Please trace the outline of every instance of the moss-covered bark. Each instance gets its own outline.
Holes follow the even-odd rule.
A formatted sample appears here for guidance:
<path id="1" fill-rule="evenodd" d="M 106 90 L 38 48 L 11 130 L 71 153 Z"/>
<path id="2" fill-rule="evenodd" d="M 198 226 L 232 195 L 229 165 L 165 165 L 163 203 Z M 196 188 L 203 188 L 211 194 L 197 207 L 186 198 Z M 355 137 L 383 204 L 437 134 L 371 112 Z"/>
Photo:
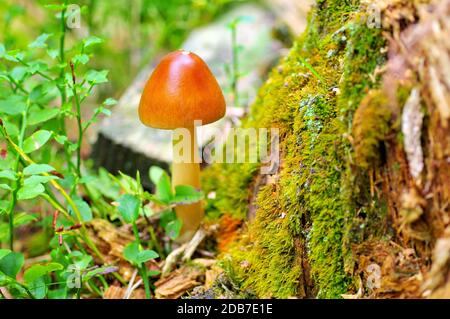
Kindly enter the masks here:
<path id="1" fill-rule="evenodd" d="M 269 178 L 258 176 L 258 165 L 246 164 L 216 164 L 206 170 L 203 176 L 207 191 L 216 191 L 216 199 L 209 201 L 208 211 L 211 216 L 230 214 L 236 218 L 245 219 L 251 203 L 256 209 L 255 219 L 247 225 L 240 238 L 223 257 L 234 278 L 243 289 L 250 289 L 259 297 L 313 297 L 336 298 L 361 291 L 373 296 L 374 291 L 366 288 L 372 263 L 380 266 L 383 272 L 388 272 L 399 255 L 412 248 L 415 256 L 421 254 L 413 242 L 400 240 L 401 225 L 393 222 L 400 210 L 401 195 L 393 196 L 389 188 L 390 180 L 409 174 L 408 169 L 394 158 L 403 151 L 398 118 L 394 105 L 405 103 L 401 96 L 410 96 L 410 89 L 398 89 L 393 101 L 381 76 L 387 63 L 387 38 L 392 35 L 398 35 L 405 27 L 418 19 L 414 5 L 408 1 L 393 1 L 390 11 L 411 12 L 411 16 L 398 15 L 390 21 L 382 6 L 383 27 L 376 28 L 365 22 L 365 6 L 356 1 L 318 1 L 310 16 L 307 30 L 296 42 L 291 51 L 272 72 L 270 78 L 260 90 L 258 97 L 242 127 L 276 127 L 280 129 L 281 143 L 281 165 L 276 175 Z M 415 269 L 397 281 L 387 275 L 383 279 L 391 284 L 388 290 L 407 282 L 417 291 L 419 285 L 411 285 L 412 277 L 425 262 L 409 262 L 407 267 Z"/>

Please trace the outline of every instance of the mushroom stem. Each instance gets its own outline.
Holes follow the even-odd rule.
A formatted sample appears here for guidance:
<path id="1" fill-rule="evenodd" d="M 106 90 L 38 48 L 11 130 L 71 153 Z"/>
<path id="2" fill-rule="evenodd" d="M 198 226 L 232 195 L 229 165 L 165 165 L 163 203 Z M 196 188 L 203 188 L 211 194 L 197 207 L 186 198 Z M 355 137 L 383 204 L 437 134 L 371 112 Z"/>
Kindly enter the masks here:
<path id="1" fill-rule="evenodd" d="M 175 190 L 176 185 L 189 185 L 195 187 L 196 189 L 200 189 L 200 169 L 198 157 L 198 150 L 195 125 L 186 129 L 185 132 L 188 136 L 182 135 L 182 140 L 177 139 L 177 134 L 173 135 L 174 158 L 172 166 L 172 186 Z M 193 204 L 177 206 L 175 209 L 177 217 L 182 221 L 182 227 L 180 235 L 177 239 L 178 242 L 185 242 L 191 239 L 197 230 L 204 216 L 204 212 L 201 201 Z M 183 154 L 176 154 L 175 150 L 175 146 L 182 142 L 182 150 Z M 185 153 L 187 151 L 190 153 Z"/>

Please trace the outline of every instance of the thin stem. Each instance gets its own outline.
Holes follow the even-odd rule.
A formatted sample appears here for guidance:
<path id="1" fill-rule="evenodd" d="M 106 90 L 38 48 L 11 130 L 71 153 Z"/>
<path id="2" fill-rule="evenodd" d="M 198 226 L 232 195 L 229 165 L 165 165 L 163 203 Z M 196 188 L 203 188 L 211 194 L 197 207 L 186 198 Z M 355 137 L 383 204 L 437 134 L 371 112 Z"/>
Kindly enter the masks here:
<path id="1" fill-rule="evenodd" d="M 84 102 L 85 99 L 89 96 L 92 91 L 93 87 L 94 89 L 94 84 L 91 84 L 88 89 L 84 96 L 80 99 L 80 104 Z M 82 83 L 81 86 L 83 85 Z"/>
<path id="2" fill-rule="evenodd" d="M 19 188 L 19 182 L 16 180 L 14 183 L 14 191 L 13 189 L 9 210 L 9 236 L 10 250 L 13 251 L 14 249 L 14 212 L 17 201 L 17 196 Z M 22 113 L 22 117 L 21 126 L 18 142 L 19 146 L 22 147 L 23 142 L 25 134 L 27 123 L 27 114 L 29 106 L 29 102 L 28 100 L 26 110 Z M 19 171 L 20 160 L 20 156 L 18 153 L 17 155 L 14 168 L 16 175 Z"/>
<path id="3" fill-rule="evenodd" d="M 144 283 L 145 294 L 147 299 L 150 299 L 151 297 L 150 289 L 148 279 L 147 270 L 144 262 L 138 268 Z M 134 221 L 133 220 L 132 226 L 133 232 L 137 242 L 140 247 L 141 243 L 139 233 L 136 222 Z"/>
<path id="4" fill-rule="evenodd" d="M 165 254 L 164 253 L 161 247 L 158 242 L 153 228 L 151 224 L 148 228 L 150 234 L 151 240 L 155 249 L 156 249 L 160 257 L 163 259 Z"/>
<path id="5" fill-rule="evenodd" d="M 59 59 L 61 64 L 63 64 L 65 60 L 65 42 L 66 30 L 65 19 L 66 9 L 68 4 L 68 0 L 65 0 L 64 5 L 64 7 L 61 13 L 61 31 L 59 53 Z M 61 87 L 60 90 L 62 102 L 62 104 L 64 104 L 66 100 L 66 95 L 65 91 L 63 87 Z M 64 77 L 64 69 L 61 69 L 60 73 L 59 78 L 63 79 Z"/>
<path id="6" fill-rule="evenodd" d="M 61 25 L 60 23 L 61 31 L 59 51 L 59 59 L 61 64 L 64 64 L 65 60 L 65 47 L 66 27 L 66 23 L 65 19 L 66 11 L 68 3 L 68 0 L 64 0 L 64 7 L 61 13 Z M 64 143 L 64 151 L 69 170 L 70 169 L 75 169 L 74 165 L 73 165 L 67 143 Z M 57 85 L 60 92 L 61 100 L 61 109 L 62 109 L 67 100 L 65 88 L 64 84 L 62 85 Z M 67 133 L 65 121 L 65 117 L 61 114 L 59 116 L 59 124 L 62 135 L 67 136 Z M 64 78 L 65 74 L 62 67 L 58 78 L 64 82 Z"/>
<path id="7" fill-rule="evenodd" d="M 14 252 L 14 212 L 15 206 L 17 202 L 17 198 L 18 186 L 16 181 L 16 188 L 13 190 L 9 210 L 9 242 L 10 250 Z"/>
<path id="8" fill-rule="evenodd" d="M 141 277 L 143 278 L 144 286 L 145 291 L 146 299 L 151 299 L 151 295 L 149 283 L 148 278 L 147 270 L 145 264 L 144 264 L 140 267 L 141 273 Z"/>
<path id="9" fill-rule="evenodd" d="M 136 222 L 133 222 L 132 225 L 133 232 L 136 240 L 140 245 L 141 243 L 139 233 Z"/>
<path id="10" fill-rule="evenodd" d="M 82 124 L 81 109 L 81 105 L 76 86 L 76 79 L 74 67 L 74 64 L 71 62 L 70 64 L 72 75 L 73 84 L 72 87 L 73 96 L 75 100 L 76 108 L 76 114 L 78 130 L 77 151 L 77 158 L 76 167 L 78 176 L 81 177 L 81 148 L 83 140 L 83 131 Z"/>

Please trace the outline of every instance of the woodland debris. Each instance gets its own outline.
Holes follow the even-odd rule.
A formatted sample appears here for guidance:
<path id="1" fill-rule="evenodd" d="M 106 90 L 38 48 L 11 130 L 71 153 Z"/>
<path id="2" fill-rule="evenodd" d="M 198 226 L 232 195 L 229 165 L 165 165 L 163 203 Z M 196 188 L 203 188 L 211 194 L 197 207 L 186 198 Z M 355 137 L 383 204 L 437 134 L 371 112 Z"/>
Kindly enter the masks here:
<path id="1" fill-rule="evenodd" d="M 197 258 L 192 260 L 192 263 L 197 264 L 206 268 L 209 268 L 213 266 L 217 261 L 215 259 L 201 258 Z"/>
<path id="2" fill-rule="evenodd" d="M 123 250 L 126 245 L 134 241 L 134 237 L 127 231 L 122 228 L 118 228 L 109 222 L 103 219 L 94 219 L 87 224 L 90 237 L 103 255 L 105 259 L 104 262 L 110 264 L 118 264 L 119 272 L 123 277 L 127 282 L 132 276 L 134 269 L 123 257 Z"/>
<path id="3" fill-rule="evenodd" d="M 414 88 L 403 109 L 402 118 L 402 132 L 404 136 L 404 146 L 408 161 L 410 173 L 418 183 L 420 180 L 420 176 L 424 168 L 422 147 L 421 142 L 421 138 L 423 119 L 423 115 L 420 108 L 420 96 L 418 88 Z"/>
<path id="4" fill-rule="evenodd" d="M 124 231 L 120 228 L 116 227 L 109 222 L 103 219 L 93 219 L 88 225 L 89 229 L 92 230 L 90 235 L 94 242 L 99 248 L 102 253 L 111 261 L 115 259 L 123 259 L 123 250 L 125 246 L 134 240 L 134 237 L 128 232 Z"/>
<path id="5" fill-rule="evenodd" d="M 123 299 L 126 293 L 127 289 L 126 287 L 122 287 L 114 285 L 110 285 L 106 291 L 104 293 L 103 298 L 106 299 Z M 144 289 L 140 288 L 142 289 L 135 289 L 131 294 L 128 299 L 144 299 L 145 297 L 145 293 Z"/>
<path id="6" fill-rule="evenodd" d="M 416 188 L 412 188 L 404 191 L 400 199 L 400 213 L 398 217 L 399 226 L 398 231 L 402 233 L 406 238 L 414 238 L 418 240 L 425 241 L 430 240 L 430 235 L 426 225 L 420 222 L 420 218 L 424 213 L 424 209 L 426 202 L 422 197 Z"/>
<path id="7" fill-rule="evenodd" d="M 130 296 L 133 290 L 135 290 L 142 282 L 142 280 L 138 281 L 138 283 L 136 284 L 134 283 L 138 272 L 138 269 L 135 269 L 132 276 L 130 280 L 126 291 L 124 295 L 123 299 L 129 299 Z"/>
<path id="8" fill-rule="evenodd" d="M 205 289 L 209 289 L 213 287 L 214 283 L 216 282 L 218 278 L 224 271 L 222 268 L 217 265 L 213 265 L 211 268 L 206 271 L 205 276 L 205 283 L 204 285 Z"/>
<path id="9" fill-rule="evenodd" d="M 162 270 L 162 276 L 167 275 L 180 259 L 185 262 L 185 261 L 190 260 L 195 251 L 200 244 L 206 236 L 206 232 L 203 228 L 199 228 L 191 240 L 187 243 L 173 250 L 167 257 L 164 263 Z"/>
<path id="10" fill-rule="evenodd" d="M 204 229 L 200 228 L 195 234 L 194 236 L 187 245 L 182 258 L 182 261 L 186 261 L 190 260 L 197 248 L 204 239 L 206 237 L 206 233 Z"/>
<path id="11" fill-rule="evenodd" d="M 167 256 L 163 266 L 162 269 L 162 277 L 166 276 L 172 269 L 176 264 L 183 253 L 185 251 L 187 244 L 183 244 L 183 245 L 175 249 Z"/>
<path id="12" fill-rule="evenodd" d="M 436 242 L 433 253 L 433 261 L 431 269 L 427 275 L 427 279 L 423 286 L 424 293 L 422 294 L 426 297 L 439 298 L 450 298 L 450 283 L 448 279 L 450 275 L 450 226 L 446 230 L 445 235 Z"/>
<path id="13" fill-rule="evenodd" d="M 155 283 L 156 288 L 155 292 L 156 298 L 163 299 L 176 299 L 180 297 L 188 291 L 193 288 L 202 284 L 202 278 L 204 275 L 204 271 L 197 267 L 192 267 L 184 266 L 174 271 L 165 277 L 162 278 Z"/>
<path id="14" fill-rule="evenodd" d="M 366 242 L 353 248 L 354 254 L 357 258 L 358 269 L 354 273 L 363 273 L 361 280 L 362 283 L 360 287 L 364 293 L 363 297 L 376 298 L 409 298 L 419 296 L 420 288 L 423 279 L 422 274 L 423 270 L 421 267 L 424 261 L 418 258 L 414 250 L 400 246 L 392 242 Z"/>

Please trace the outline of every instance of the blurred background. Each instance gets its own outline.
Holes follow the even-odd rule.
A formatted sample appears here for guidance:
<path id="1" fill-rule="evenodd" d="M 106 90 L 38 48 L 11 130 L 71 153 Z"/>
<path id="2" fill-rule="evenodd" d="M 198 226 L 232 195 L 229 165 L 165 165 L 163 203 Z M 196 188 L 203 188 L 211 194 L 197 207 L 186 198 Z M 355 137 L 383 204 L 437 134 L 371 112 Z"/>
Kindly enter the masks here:
<path id="1" fill-rule="evenodd" d="M 170 161 L 170 133 L 145 127 L 139 122 L 136 111 L 142 89 L 154 66 L 165 53 L 181 48 L 193 51 L 205 60 L 217 78 L 226 97 L 229 114 L 228 118 L 214 125 L 226 133 L 226 128 L 237 123 L 254 99 L 259 88 L 278 59 L 287 53 L 293 41 L 304 29 L 311 0 L 103 0 L 64 1 L 26 0 L 0 0 L 0 42 L 9 50 L 23 50 L 41 34 L 52 34 L 48 39 L 48 47 L 59 47 L 58 39 L 61 33 L 60 10 L 57 6 L 65 3 L 73 6 L 66 13 L 67 25 L 65 38 L 66 60 L 74 56 L 78 49 L 76 44 L 92 36 L 100 38 L 102 44 L 89 47 L 89 63 L 81 68 L 107 71 L 108 82 L 95 87 L 92 95 L 88 97 L 83 105 L 82 115 L 85 120 L 91 119 L 96 107 L 109 96 L 119 101 L 112 109 L 112 115 L 91 126 L 82 145 L 83 159 L 93 157 L 96 167 L 104 167 L 113 172 L 122 171 L 131 173 L 137 168 L 145 172 L 152 163 L 163 166 Z M 76 139 L 76 123 L 70 120 L 67 124 L 70 139 Z M 49 53 L 44 50 L 35 50 L 32 54 L 43 54 L 32 58 L 39 59 L 48 59 Z M 202 142 L 206 142 L 210 136 L 205 133 Z"/>
<path id="2" fill-rule="evenodd" d="M 295 0 L 255 1 L 235 0 L 118 0 L 113 1 L 105 0 L 92 0 L 76 1 L 72 0 L 67 3 L 79 5 L 81 12 L 80 28 L 70 29 L 68 43 L 70 47 L 70 39 L 82 38 L 87 35 L 95 35 L 105 40 L 104 44 L 96 49 L 92 63 L 98 68 L 109 69 L 110 84 L 101 90 L 100 95 L 120 97 L 141 67 L 162 53 L 179 48 L 192 30 L 216 20 L 234 8 L 247 4 L 264 8 L 266 12 L 285 10 L 275 33 L 285 41 L 289 43 L 293 31 L 297 33 L 299 21 L 293 22 L 291 17 L 294 13 L 292 7 L 304 8 L 304 4 L 297 5 Z M 58 22 L 51 18 L 52 12 L 43 6 L 58 3 L 57 1 L 39 0 L 0 0 L 0 42 L 4 43 L 7 48 L 21 48 L 25 47 L 40 34 L 45 33 L 57 34 L 60 28 Z M 240 12 L 244 17 L 248 7 L 244 7 Z M 222 41 L 230 41 L 225 37 Z"/>

